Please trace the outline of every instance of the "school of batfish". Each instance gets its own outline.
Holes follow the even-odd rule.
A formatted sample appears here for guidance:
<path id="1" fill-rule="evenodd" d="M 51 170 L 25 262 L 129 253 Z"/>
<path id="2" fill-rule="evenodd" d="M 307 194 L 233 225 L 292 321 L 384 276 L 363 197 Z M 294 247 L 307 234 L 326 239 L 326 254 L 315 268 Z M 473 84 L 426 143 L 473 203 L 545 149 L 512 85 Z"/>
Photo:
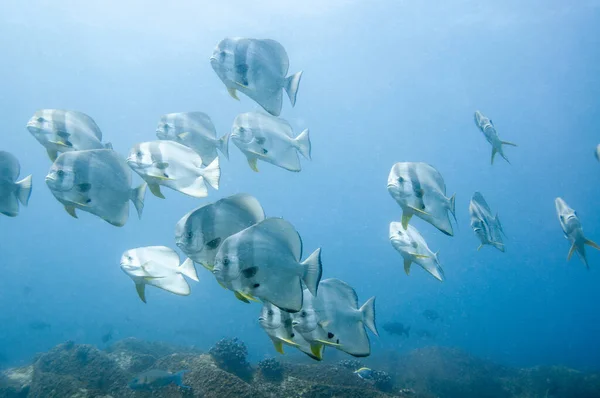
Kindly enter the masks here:
<path id="1" fill-rule="evenodd" d="M 246 157 L 251 170 L 258 172 L 258 160 L 295 172 L 301 171 L 300 155 L 311 160 L 311 145 L 308 128 L 296 135 L 288 122 L 280 117 L 284 90 L 294 107 L 302 75 L 302 71 L 288 76 L 289 58 L 282 44 L 270 39 L 226 38 L 218 43 L 210 59 L 211 67 L 235 100 L 239 91 L 260 105 L 266 112 L 248 112 L 236 116 L 230 133 L 219 138 L 210 117 L 201 111 L 161 115 L 156 132 L 157 140 L 134 144 L 125 159 L 103 140 L 101 130 L 90 116 L 74 110 L 44 109 L 35 112 L 25 127 L 45 149 L 53 163 L 45 179 L 48 188 L 70 216 L 77 218 L 77 210 L 92 214 L 117 227 L 127 224 L 130 200 L 141 219 L 146 188 L 157 197 L 165 199 L 162 188 L 168 188 L 196 198 L 208 197 L 209 187 L 218 191 L 221 174 L 219 152 L 227 159 L 230 139 Z M 187 257 L 182 263 L 177 251 L 165 246 L 152 246 L 129 249 L 121 255 L 120 267 L 133 281 L 140 299 L 146 303 L 145 286 L 150 285 L 178 295 L 189 295 L 191 290 L 186 277 L 198 282 L 195 264 L 199 264 L 214 275 L 216 282 L 244 303 L 263 302 L 258 322 L 281 354 L 285 345 L 294 347 L 316 360 L 322 360 L 325 347 L 331 347 L 357 357 L 370 356 L 370 344 L 366 329 L 377 335 L 375 320 L 375 296 L 360 305 L 355 289 L 339 279 L 322 279 L 321 248 L 304 257 L 301 237 L 292 224 L 282 218 L 268 217 L 258 200 L 249 194 L 239 193 L 194 209 L 183 216 L 175 225 L 175 244 Z M 411 264 L 416 263 L 441 282 L 445 277 L 437 253 L 431 250 L 422 234 L 409 221 L 415 215 L 449 236 L 454 234 L 449 212 L 455 221 L 455 196 L 448 197 L 443 177 L 432 165 L 419 162 L 400 162 L 393 165 L 387 181 L 388 192 L 403 210 L 401 220 L 390 222 L 389 241 L 404 259 L 404 271 L 409 274 Z M 20 163 L 12 154 L 0 150 L 0 213 L 10 217 L 18 216 L 20 204 L 27 206 L 32 190 L 32 175 L 19 180 Z M 489 244 L 504 253 L 502 225 L 480 192 L 475 192 L 469 204 L 470 224 L 482 247 Z M 577 213 L 561 198 L 555 198 L 556 211 L 565 236 L 571 243 L 568 260 L 575 252 L 587 266 L 585 244 L 600 250 L 598 245 L 585 237 Z M 491 119 L 476 110 L 474 114 L 475 124 L 492 147 L 491 164 L 497 153 L 508 162 L 502 145 L 517 146 L 500 138 Z M 145 182 L 132 188 L 132 169 Z M 599 144 L 594 155 L 600 160 Z"/>

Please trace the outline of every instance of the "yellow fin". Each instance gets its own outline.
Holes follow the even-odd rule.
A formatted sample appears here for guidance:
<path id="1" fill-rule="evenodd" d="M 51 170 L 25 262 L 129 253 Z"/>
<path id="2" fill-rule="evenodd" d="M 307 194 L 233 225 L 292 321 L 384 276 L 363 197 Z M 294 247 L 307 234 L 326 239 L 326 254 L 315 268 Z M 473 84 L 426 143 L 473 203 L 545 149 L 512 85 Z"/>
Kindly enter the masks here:
<path id="1" fill-rule="evenodd" d="M 139 283 L 135 285 L 136 289 L 137 292 L 139 297 L 142 301 L 142 302 L 146 303 L 145 292 L 145 284 L 143 283 Z"/>
<path id="2" fill-rule="evenodd" d="M 423 210 L 416 208 L 417 207 L 408 206 L 410 209 L 418 213 L 429 216 L 429 215 L 431 215 Z"/>
<path id="3" fill-rule="evenodd" d="M 148 184 L 148 186 L 150 190 L 156 197 L 160 198 L 165 199 L 165 197 L 162 193 L 158 184 Z"/>
<path id="4" fill-rule="evenodd" d="M 405 230 L 407 229 L 409 222 L 412 217 L 412 213 L 408 214 L 405 211 L 402 216 L 402 225 Z"/>
<path id="5" fill-rule="evenodd" d="M 324 345 L 320 344 L 311 343 L 310 347 L 311 349 L 312 354 L 319 360 L 322 360 L 323 358 Z"/>
<path id="6" fill-rule="evenodd" d="M 251 302 L 240 293 L 241 292 L 235 291 L 234 294 L 237 299 L 245 303 L 249 303 Z M 226 286 L 220 285 L 224 287 Z"/>
<path id="7" fill-rule="evenodd" d="M 185 133 L 181 133 L 176 136 L 181 139 L 184 139 L 191 133 L 187 132 L 183 132 Z"/>
<path id="8" fill-rule="evenodd" d="M 244 299 L 249 301 L 260 302 L 260 301 L 251 295 L 244 293 L 240 291 L 236 291 L 236 297 L 238 297 L 238 295 L 244 298 Z"/>
<path id="9" fill-rule="evenodd" d="M 600 246 L 594 242 L 588 239 L 585 239 L 584 243 L 598 250 L 600 250 Z"/>
<path id="10" fill-rule="evenodd" d="M 429 257 L 431 256 L 415 253 L 408 253 L 411 255 L 416 258 L 421 259 L 431 258 Z"/>
<path id="11" fill-rule="evenodd" d="M 251 169 L 256 172 L 260 172 L 259 171 L 257 167 L 257 158 L 248 158 L 248 163 Z"/>
<path id="12" fill-rule="evenodd" d="M 411 260 L 407 259 L 405 259 L 404 262 L 404 269 L 406 274 L 409 275 L 410 271 Z"/>
<path id="13" fill-rule="evenodd" d="M 273 340 L 273 343 L 276 351 L 281 354 L 284 354 L 283 344 L 282 341 L 277 340 Z"/>
<path id="14" fill-rule="evenodd" d="M 291 346 L 297 347 L 300 345 L 288 339 L 284 338 L 282 338 L 280 337 L 279 339 L 287 344 Z"/>
<path id="15" fill-rule="evenodd" d="M 75 207 L 72 205 L 65 205 L 64 207 L 68 214 L 72 216 L 74 218 L 78 218 L 78 217 L 75 211 Z"/>
<path id="16" fill-rule="evenodd" d="M 335 343 L 324 340 L 316 339 L 315 341 L 320 343 L 326 346 L 338 347 L 342 345 Z"/>
<path id="17" fill-rule="evenodd" d="M 229 88 L 228 86 L 227 90 L 231 97 L 239 101 L 239 97 L 237 96 L 236 89 L 234 88 Z"/>
<path id="18" fill-rule="evenodd" d="M 568 261 L 571 260 L 572 256 L 574 253 L 576 249 L 576 246 L 574 242 L 570 249 L 568 255 L 567 259 Z"/>
<path id="19" fill-rule="evenodd" d="M 328 320 L 318 321 L 319 326 L 323 327 L 321 328 L 325 328 L 332 322 Z"/>
<path id="20" fill-rule="evenodd" d="M 480 244 L 477 249 L 477 251 L 481 251 L 479 250 L 485 245 L 481 244 Z"/>
<path id="21" fill-rule="evenodd" d="M 154 175 L 148 174 L 149 177 L 155 178 L 161 180 L 174 180 L 174 179 L 167 177 L 166 177 L 163 175 Z M 153 189 L 151 188 L 150 188 L 151 190 Z"/>
<path id="22" fill-rule="evenodd" d="M 214 265 L 204 263 L 200 263 L 201 265 L 209 271 L 212 272 L 214 271 Z M 221 285 L 222 287 L 226 288 L 225 286 Z"/>
<path id="23" fill-rule="evenodd" d="M 48 149 L 47 152 L 48 155 L 51 161 L 54 162 L 58 156 L 58 152 L 56 150 L 52 150 Z"/>
<path id="24" fill-rule="evenodd" d="M 234 82 L 235 84 L 245 89 L 249 89 L 249 87 L 238 82 Z"/>

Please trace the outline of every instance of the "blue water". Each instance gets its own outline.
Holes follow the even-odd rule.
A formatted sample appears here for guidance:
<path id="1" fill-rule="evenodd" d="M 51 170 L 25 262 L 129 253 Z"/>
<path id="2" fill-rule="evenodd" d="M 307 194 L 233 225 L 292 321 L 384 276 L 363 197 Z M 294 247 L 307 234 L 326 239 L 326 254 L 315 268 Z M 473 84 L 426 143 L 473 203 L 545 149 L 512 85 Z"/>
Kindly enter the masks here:
<path id="1" fill-rule="evenodd" d="M 562 364 L 578 368 L 600 368 L 599 253 L 588 248 L 589 270 L 575 257 L 567 263 L 568 242 L 564 239 L 554 209 L 554 197 L 561 196 L 578 212 L 587 237 L 600 242 L 599 165 L 592 153 L 599 140 L 600 99 L 600 1 L 517 1 L 305 1 L 300 4 L 277 1 L 222 1 L 210 6 L 190 0 L 167 6 L 161 1 L 100 2 L 8 0 L 0 4 L 0 81 L 1 149 L 12 152 L 21 160 L 22 176 L 33 174 L 34 188 L 30 203 L 16 218 L 0 218 L 0 353 L 6 365 L 28 362 L 34 354 L 66 340 L 100 345 L 103 331 L 112 328 L 116 339 L 132 336 L 208 348 L 221 337 L 236 336 L 245 341 L 253 359 L 276 354 L 257 321 L 260 306 L 240 303 L 199 266 L 200 283 L 192 283 L 192 296 L 181 297 L 148 287 L 148 305 L 139 301 L 132 282 L 118 267 L 123 250 L 146 245 L 174 245 L 174 224 L 193 207 L 242 191 L 257 196 L 269 216 L 282 216 L 294 224 L 304 240 L 305 255 L 322 246 L 325 278 L 338 277 L 354 286 L 362 303 L 375 294 L 381 338 L 371 338 L 373 355 L 392 350 L 403 352 L 429 343 L 460 347 L 473 354 L 511 365 Z M 128 224 L 119 229 L 87 213 L 71 219 L 43 182 L 50 165 L 46 153 L 24 127 L 36 109 L 44 108 L 78 109 L 92 116 L 116 150 L 124 155 L 135 142 L 152 140 L 161 114 L 197 110 L 210 114 L 220 136 L 229 131 L 236 115 L 259 107 L 243 94 L 239 103 L 231 98 L 207 61 L 215 45 L 226 35 L 276 39 L 284 45 L 290 57 L 290 72 L 305 70 L 294 109 L 285 98 L 282 114 L 298 131 L 310 127 L 313 159 L 297 174 L 259 162 L 260 173 L 253 173 L 236 147 L 230 144 L 231 160 L 222 162 L 221 188 L 202 201 L 165 189 L 166 201 L 148 194 L 141 222 L 132 207 Z M 389 169 L 397 161 L 426 161 L 443 173 L 449 193 L 456 193 L 458 226 L 454 237 L 447 237 L 419 219 L 413 220 L 434 251 L 438 250 L 448 280 L 441 284 L 414 265 L 410 277 L 404 274 L 401 257 L 388 242 L 388 223 L 400 219 L 401 210 L 385 189 Z M 487 246 L 477 253 L 478 241 L 469 226 L 468 203 L 474 191 L 481 191 L 494 211 L 498 211 L 507 236 L 505 254 Z M 472 121 L 476 108 L 493 119 L 501 138 L 520 145 L 505 149 L 512 165 L 499 158 L 490 166 L 491 149 Z M 380 326 L 393 320 L 437 333 L 434 341 L 390 336 Z M 437 310 L 444 319 L 431 326 L 420 313 L 427 308 Z M 48 322 L 52 328 L 40 331 L 28 326 L 33 321 Z"/>

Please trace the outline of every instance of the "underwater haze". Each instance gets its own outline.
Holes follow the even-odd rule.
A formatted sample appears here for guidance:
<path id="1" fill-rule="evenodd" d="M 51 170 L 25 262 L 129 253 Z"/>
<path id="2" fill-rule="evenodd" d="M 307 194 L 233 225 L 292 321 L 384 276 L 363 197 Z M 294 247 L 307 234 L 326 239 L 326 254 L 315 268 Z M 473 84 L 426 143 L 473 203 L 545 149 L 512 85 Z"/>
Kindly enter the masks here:
<path id="1" fill-rule="evenodd" d="M 147 304 L 138 299 L 133 283 L 118 266 L 124 250 L 160 244 L 175 249 L 174 228 L 179 218 L 196 207 L 242 191 L 258 198 L 268 216 L 284 217 L 302 236 L 305 256 L 322 247 L 323 279 L 337 277 L 355 288 L 361 304 L 374 295 L 380 337 L 371 336 L 372 356 L 389 351 L 405 352 L 426 345 L 458 347 L 474 355 L 512 366 L 564 365 L 580 369 L 600 369 L 600 251 L 587 249 L 589 269 L 575 256 L 567 262 L 570 245 L 560 227 L 553 200 L 560 196 L 577 211 L 587 238 L 600 242 L 600 164 L 592 154 L 600 141 L 600 1 L 351 1 L 173 1 L 7 1 L 0 4 L 0 79 L 1 149 L 18 157 L 22 176 L 34 175 L 31 201 L 13 218 L 0 216 L 0 367 L 27 363 L 38 353 L 67 340 L 104 347 L 103 336 L 112 332 L 114 340 L 131 336 L 208 349 L 222 337 L 238 337 L 245 342 L 253 360 L 278 355 L 257 321 L 262 305 L 240 303 L 200 265 L 190 296 L 177 296 L 152 287 L 146 289 Z M 38 108 L 74 109 L 93 116 L 107 141 L 124 157 L 135 143 L 156 140 L 156 126 L 162 114 L 202 110 L 212 118 L 219 138 L 230 131 L 237 114 L 261 109 L 258 104 L 244 95 L 232 100 L 208 61 L 218 42 L 232 36 L 275 39 L 284 46 L 290 60 L 290 73 L 304 71 L 294 108 L 285 94 L 281 116 L 290 122 L 296 134 L 309 127 L 313 160 L 302 160 L 302 172 L 296 173 L 262 162 L 257 173 L 251 170 L 241 152 L 230 142 L 228 160 L 221 156 L 221 185 L 200 200 L 164 188 L 165 200 L 147 193 L 141 220 L 131 205 L 129 221 L 121 229 L 83 211 L 76 220 L 68 215 L 43 181 L 51 165 L 45 150 L 24 127 Z M 443 174 L 449 196 L 456 193 L 456 225 L 451 238 L 415 216 L 412 221 L 439 257 L 446 279 L 441 283 L 415 264 L 407 277 L 402 258 L 389 243 L 388 223 L 401 220 L 402 210 L 386 190 L 387 177 L 394 162 L 427 162 Z M 481 244 L 470 227 L 469 200 L 479 190 L 503 223 L 506 253 Z M 499 156 L 490 165 L 491 147 L 472 120 L 476 109 L 491 118 L 500 137 L 519 146 L 503 148 L 510 164 Z M 384 332 L 382 325 L 395 322 L 411 326 L 409 338 Z M 435 339 L 418 339 L 413 331 L 426 328 Z M 428 309 L 441 315 L 434 324 L 421 314 Z M 134 173 L 134 187 L 142 182 Z"/>

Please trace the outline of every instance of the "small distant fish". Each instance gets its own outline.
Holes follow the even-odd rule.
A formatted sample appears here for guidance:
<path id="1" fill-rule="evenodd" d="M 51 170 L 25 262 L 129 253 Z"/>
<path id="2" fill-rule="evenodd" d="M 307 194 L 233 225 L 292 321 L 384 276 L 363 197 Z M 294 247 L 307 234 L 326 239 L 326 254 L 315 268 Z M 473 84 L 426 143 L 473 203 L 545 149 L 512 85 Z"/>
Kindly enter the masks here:
<path id="1" fill-rule="evenodd" d="M 5 151 L 0 151 L 0 213 L 10 217 L 16 217 L 19 212 L 19 201 L 22 205 L 27 206 L 32 190 L 32 176 L 30 175 L 19 181 L 17 179 L 20 173 L 20 164 L 16 157 L 10 153 Z"/>
<path id="2" fill-rule="evenodd" d="M 354 289 L 346 283 L 338 279 L 331 278 L 322 281 L 316 296 L 312 301 L 312 308 L 304 306 L 298 314 L 293 314 L 293 322 L 294 328 L 301 332 L 307 340 L 335 348 L 357 357 L 365 357 L 370 355 L 370 342 L 365 327 L 377 336 L 378 334 L 375 322 L 375 297 L 371 297 L 359 308 L 358 298 Z M 317 325 L 317 330 L 325 332 L 325 337 L 314 340 L 310 328 L 314 330 Z M 308 326 L 306 317 L 309 311 L 314 311 L 312 319 L 318 323 Z"/>
<path id="3" fill-rule="evenodd" d="M 502 145 L 507 145 L 516 147 L 517 145 L 511 142 L 505 141 L 501 141 L 496 131 L 492 120 L 483 115 L 480 111 L 476 111 L 474 115 L 475 125 L 481 130 L 485 137 L 492 147 L 491 164 L 493 164 L 496 153 L 498 153 L 510 164 L 509 160 L 505 155 L 503 151 Z"/>
<path id="4" fill-rule="evenodd" d="M 209 165 L 204 168 L 202 158 L 192 149 L 174 141 L 162 140 L 136 144 L 131 150 L 127 159 L 128 165 L 147 182 L 150 190 L 157 197 L 164 198 L 159 186 L 165 186 L 193 197 L 202 198 L 208 196 L 207 183 L 215 189 L 219 188 L 220 170 L 218 157 Z"/>
<path id="5" fill-rule="evenodd" d="M 130 381 L 129 386 L 132 390 L 149 391 L 155 390 L 169 385 L 174 384 L 182 388 L 192 388 L 184 384 L 183 383 L 183 377 L 185 373 L 190 372 L 187 370 L 183 370 L 176 373 L 171 373 L 167 371 L 159 370 L 149 370 L 138 375 Z"/>
<path id="6" fill-rule="evenodd" d="M 428 310 L 423 311 L 422 315 L 427 319 L 430 321 L 435 321 L 439 319 L 440 319 L 440 315 L 435 311 L 430 309 L 426 309 Z"/>
<path id="7" fill-rule="evenodd" d="M 212 271 L 214 266 L 214 259 L 221 244 L 226 238 L 265 219 L 264 210 L 256 198 L 247 194 L 240 193 L 219 200 L 213 203 L 207 204 L 195 209 L 188 213 L 179 220 L 175 228 L 175 240 L 177 245 L 188 257 Z"/>
<path id="8" fill-rule="evenodd" d="M 110 143 L 102 144 L 102 132 L 93 119 L 89 116 L 81 112 L 69 110 L 51 109 L 43 109 L 35 112 L 33 116 L 26 125 L 28 130 L 46 149 L 49 157 L 54 163 L 59 153 L 73 151 L 95 149 L 113 149 Z"/>
<path id="9" fill-rule="evenodd" d="M 107 332 L 102 335 L 101 340 L 103 343 L 107 343 L 108 341 L 112 340 L 113 336 L 113 332 L 112 330 L 108 332 Z"/>
<path id="10" fill-rule="evenodd" d="M 141 300 L 146 304 L 145 287 L 148 284 L 178 295 L 190 295 L 190 286 L 185 279 L 184 275 L 195 281 L 199 281 L 192 259 L 187 259 L 179 266 L 179 255 L 173 250 L 167 247 L 161 246 L 149 246 L 128 250 L 122 255 L 120 265 L 121 269 L 134 281 L 137 293 Z"/>
<path id="11" fill-rule="evenodd" d="M 490 208 L 480 192 L 475 192 L 469 205 L 469 211 L 471 218 L 471 227 L 479 239 L 481 243 L 477 250 L 479 250 L 485 245 L 489 245 L 493 246 L 502 252 L 506 251 L 502 239 L 503 229 L 497 214 L 494 217 Z"/>
<path id="12" fill-rule="evenodd" d="M 598 161 L 600 161 L 600 144 L 598 144 L 598 146 L 596 148 L 595 152 L 595 156 Z"/>
<path id="13" fill-rule="evenodd" d="M 453 235 L 453 229 L 448 216 L 448 211 L 455 217 L 455 194 L 451 198 L 446 197 L 446 188 L 444 180 L 440 173 L 429 164 L 420 162 L 400 162 L 393 165 L 388 178 L 387 189 L 390 194 L 402 208 L 402 226 L 406 229 L 413 214 L 431 224 L 445 234 L 451 236 Z"/>
<path id="14" fill-rule="evenodd" d="M 277 352 L 284 354 L 283 345 L 285 344 L 296 348 L 303 352 L 313 359 L 318 360 L 322 360 L 323 350 L 324 345 L 317 343 L 311 344 L 303 337 L 301 333 L 297 333 L 293 328 L 293 323 L 291 314 L 282 310 L 270 303 L 264 302 L 259 321 L 260 324 L 272 341 Z"/>
<path id="15" fill-rule="evenodd" d="M 207 166 L 213 162 L 218 156 L 217 151 L 218 148 L 227 159 L 228 157 L 228 151 L 229 133 L 218 139 L 215 127 L 208 115 L 202 112 L 183 112 L 181 113 L 173 113 L 162 115 L 156 131 L 157 137 L 162 140 L 173 140 L 192 149 L 198 153 L 202 159 L 203 166 Z"/>
<path id="16" fill-rule="evenodd" d="M 373 379 L 374 375 L 374 373 L 372 369 L 364 367 L 363 367 L 353 372 L 362 379 L 370 380 Z"/>
<path id="17" fill-rule="evenodd" d="M 232 127 L 231 138 L 234 143 L 246 156 L 249 165 L 253 171 L 258 172 L 257 163 L 259 159 L 290 171 L 299 172 L 301 168 L 298 151 L 307 159 L 311 159 L 311 145 L 308 128 L 295 137 L 291 126 L 287 121 L 267 114 L 255 112 L 248 112 L 237 116 Z"/>
<path id="18" fill-rule="evenodd" d="M 33 330 L 40 331 L 44 330 L 49 329 L 51 328 L 51 324 L 48 323 L 43 321 L 33 321 L 29 323 L 29 328 Z"/>
<path id="19" fill-rule="evenodd" d="M 589 270 L 589 267 L 586 256 L 585 247 L 586 244 L 596 249 L 600 250 L 600 246 L 594 242 L 586 238 L 584 235 L 581 223 L 575 211 L 567 205 L 567 203 L 561 198 L 559 197 L 555 199 L 556 209 L 560 224 L 566 238 L 570 241 L 571 245 L 568 255 L 568 260 L 572 258 L 573 253 L 577 253 L 580 258 Z"/>
<path id="20" fill-rule="evenodd" d="M 410 267 L 413 262 L 419 265 L 433 276 L 440 281 L 444 281 L 445 278 L 444 273 L 438 258 L 438 254 L 430 250 L 425 240 L 418 230 L 409 224 L 407 230 L 402 227 L 400 222 L 391 222 L 389 228 L 389 238 L 392 245 L 401 255 L 404 260 L 404 270 L 408 276 L 410 272 Z"/>
<path id="21" fill-rule="evenodd" d="M 256 297 L 270 302 L 280 308 L 289 312 L 298 312 L 302 307 L 303 298 L 302 289 L 303 281 L 314 296 L 316 295 L 322 273 L 320 249 L 312 253 L 305 261 L 301 262 L 302 250 L 302 242 L 299 234 L 290 223 L 280 218 L 268 218 L 254 225 L 226 238 L 217 252 L 213 272 L 220 284 L 247 297 Z"/>
<path id="22" fill-rule="evenodd" d="M 287 53 L 281 44 L 274 40 L 231 37 L 224 39 L 218 43 L 210 59 L 211 66 L 226 87 L 228 92 L 234 99 L 238 100 L 236 90 L 240 91 L 252 99 L 272 115 L 279 116 L 282 108 L 282 89 L 286 91 L 292 105 L 295 105 L 297 93 L 302 74 L 302 70 L 286 78 L 289 67 L 289 61 Z"/>
<path id="23" fill-rule="evenodd" d="M 45 180 L 52 193 L 59 202 L 63 204 L 67 213 L 73 217 L 78 219 L 75 210 L 79 209 L 95 215 L 115 226 L 121 227 L 127 222 L 129 215 L 129 201 L 133 202 L 140 218 L 143 210 L 146 182 L 134 189 L 131 188 L 132 179 L 131 171 L 124 160 L 114 150 L 104 149 L 61 153 L 53 164 Z"/>
<path id="24" fill-rule="evenodd" d="M 393 322 L 391 323 L 387 323 L 383 325 L 383 329 L 390 334 L 395 335 L 401 336 L 404 335 L 408 338 L 411 327 L 409 326 L 405 327 L 402 323 L 397 322 Z"/>

